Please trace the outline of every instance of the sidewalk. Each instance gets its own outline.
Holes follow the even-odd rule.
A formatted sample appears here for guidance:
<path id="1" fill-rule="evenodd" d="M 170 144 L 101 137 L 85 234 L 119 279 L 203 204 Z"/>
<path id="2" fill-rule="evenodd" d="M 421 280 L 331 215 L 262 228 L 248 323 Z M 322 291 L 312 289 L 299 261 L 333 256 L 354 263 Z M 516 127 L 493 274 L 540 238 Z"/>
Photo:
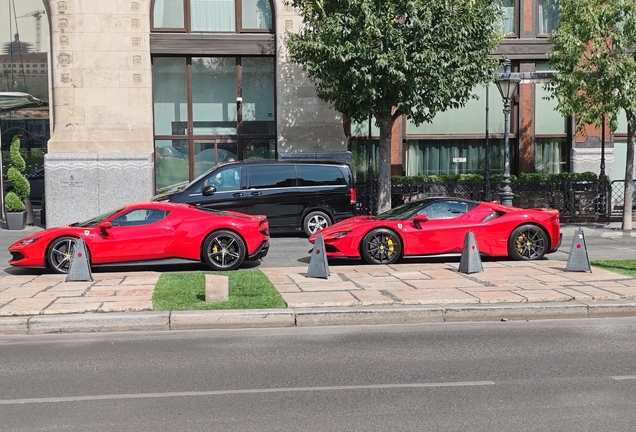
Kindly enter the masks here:
<path id="1" fill-rule="evenodd" d="M 293 326 L 494 320 L 636 316 L 636 280 L 594 267 L 592 273 L 565 271 L 575 226 L 565 228 L 562 249 L 540 261 L 524 262 L 504 260 L 483 262 L 484 272 L 468 274 L 458 273 L 458 260 L 441 263 L 405 262 L 388 266 L 356 265 L 330 265 L 329 279 L 306 277 L 307 267 L 260 267 L 288 303 L 288 309 L 270 310 L 168 312 L 153 312 L 151 297 L 160 272 L 93 273 L 94 282 L 65 282 L 66 276 L 52 274 L 14 275 L 0 272 L 0 334 L 89 331 L 160 330 L 208 328 Z M 591 242 L 613 250 L 622 249 L 622 259 L 635 258 L 624 253 L 636 251 L 636 238 L 629 233 L 620 233 L 607 226 L 585 226 L 587 249 Z"/>

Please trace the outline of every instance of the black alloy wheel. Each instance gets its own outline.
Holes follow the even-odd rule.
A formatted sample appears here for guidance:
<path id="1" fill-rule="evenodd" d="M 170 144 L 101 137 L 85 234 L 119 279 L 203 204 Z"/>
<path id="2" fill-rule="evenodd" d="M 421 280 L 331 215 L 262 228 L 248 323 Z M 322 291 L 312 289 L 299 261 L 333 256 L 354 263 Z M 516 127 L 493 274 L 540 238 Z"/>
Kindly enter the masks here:
<path id="1" fill-rule="evenodd" d="M 244 241 L 236 233 L 226 230 L 221 230 L 212 233 L 205 241 L 203 247 L 203 258 L 208 266 L 217 271 L 233 270 L 239 267 L 243 261 L 246 255 L 246 247 Z"/>
<path id="2" fill-rule="evenodd" d="M 548 251 L 549 243 L 546 233 L 538 226 L 530 224 L 526 224 L 518 227 L 512 232 L 508 242 L 509 256 L 516 260 L 537 260 L 543 258 Z"/>
<path id="3" fill-rule="evenodd" d="M 395 232 L 388 229 L 377 229 L 368 233 L 364 238 L 361 245 L 361 254 L 365 261 L 371 264 L 393 264 L 399 259 L 402 253 L 402 243 L 399 236 Z"/>

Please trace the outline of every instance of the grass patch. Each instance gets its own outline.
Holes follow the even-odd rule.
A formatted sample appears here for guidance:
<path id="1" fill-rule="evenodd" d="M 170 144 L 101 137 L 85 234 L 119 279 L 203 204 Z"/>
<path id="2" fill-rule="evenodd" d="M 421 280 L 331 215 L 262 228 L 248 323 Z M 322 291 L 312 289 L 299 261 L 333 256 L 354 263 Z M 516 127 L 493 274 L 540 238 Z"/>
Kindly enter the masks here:
<path id="1" fill-rule="evenodd" d="M 180 273 L 165 273 L 160 276 L 152 297 L 153 306 L 154 310 L 167 310 L 171 311 L 184 310 L 213 310 L 286 308 L 287 306 L 281 295 L 265 275 L 259 270 L 249 270 L 247 271 L 214 272 Z M 228 276 L 229 302 L 205 302 L 205 274 Z"/>
<path id="2" fill-rule="evenodd" d="M 634 278 L 636 278 L 636 260 L 596 260 L 589 263 L 592 265 L 610 271 L 627 276 Z"/>

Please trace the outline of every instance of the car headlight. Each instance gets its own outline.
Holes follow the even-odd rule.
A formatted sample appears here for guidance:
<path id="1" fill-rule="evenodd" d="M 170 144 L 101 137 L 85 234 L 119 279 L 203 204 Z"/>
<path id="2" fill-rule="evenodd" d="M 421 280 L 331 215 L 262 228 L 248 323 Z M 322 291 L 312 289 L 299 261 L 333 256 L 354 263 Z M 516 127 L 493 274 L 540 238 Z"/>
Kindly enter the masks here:
<path id="1" fill-rule="evenodd" d="M 341 231 L 339 232 L 335 232 L 330 235 L 330 237 L 334 239 L 338 239 L 342 238 L 350 233 L 349 231 Z"/>
<path id="2" fill-rule="evenodd" d="M 36 237 L 37 238 L 32 238 L 24 240 L 20 242 L 20 245 L 27 245 L 32 243 L 40 239 Z"/>

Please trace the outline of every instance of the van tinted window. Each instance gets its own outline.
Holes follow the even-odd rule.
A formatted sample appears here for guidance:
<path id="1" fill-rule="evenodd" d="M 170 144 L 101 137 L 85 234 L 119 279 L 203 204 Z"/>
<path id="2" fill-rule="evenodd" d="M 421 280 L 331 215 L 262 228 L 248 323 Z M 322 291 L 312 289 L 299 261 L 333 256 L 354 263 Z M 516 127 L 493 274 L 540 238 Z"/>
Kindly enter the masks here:
<path id="1" fill-rule="evenodd" d="M 293 187 L 296 185 L 296 178 L 295 167 L 292 165 L 275 165 L 267 166 L 254 166 L 250 167 L 250 174 L 249 187 L 261 189 L 264 188 L 270 188 Z"/>
<path id="2" fill-rule="evenodd" d="M 323 166 L 317 165 L 313 166 L 309 165 L 297 165 L 298 179 L 298 186 L 322 186 L 347 185 L 346 181 L 341 171 L 337 167 L 331 166 Z"/>

